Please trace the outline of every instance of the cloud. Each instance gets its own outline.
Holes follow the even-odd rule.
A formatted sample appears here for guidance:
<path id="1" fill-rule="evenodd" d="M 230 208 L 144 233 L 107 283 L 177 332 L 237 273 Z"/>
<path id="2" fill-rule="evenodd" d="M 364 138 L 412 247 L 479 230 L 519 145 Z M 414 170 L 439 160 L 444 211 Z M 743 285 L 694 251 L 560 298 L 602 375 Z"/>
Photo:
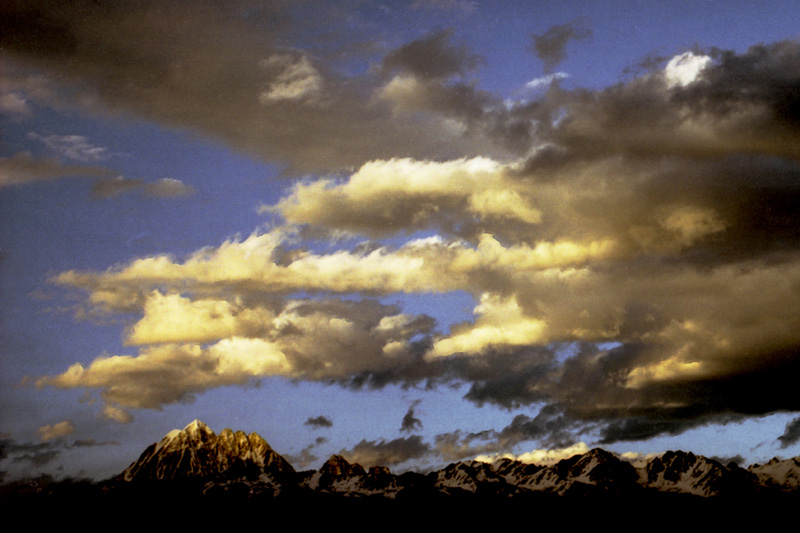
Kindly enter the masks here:
<path id="1" fill-rule="evenodd" d="M 195 193 L 195 189 L 179 180 L 172 178 L 163 178 L 155 182 L 144 184 L 144 189 L 147 195 L 159 198 L 174 198 L 192 195 Z"/>
<path id="2" fill-rule="evenodd" d="M 422 423 L 420 419 L 415 416 L 415 409 L 419 404 L 421 400 L 415 400 L 409 408 L 405 415 L 403 417 L 400 430 L 402 432 L 411 432 L 422 428 Z"/>
<path id="3" fill-rule="evenodd" d="M 109 199 L 131 191 L 141 191 L 149 196 L 157 198 L 175 198 L 187 196 L 195 193 L 195 189 L 185 184 L 179 180 L 171 178 L 163 178 L 155 182 L 147 182 L 137 179 L 126 178 L 122 176 L 118 176 L 114 178 L 106 179 L 95 182 L 92 188 L 92 194 L 96 197 L 104 199 Z"/>
<path id="4" fill-rule="evenodd" d="M 319 73 L 310 62 L 306 56 L 295 58 L 290 55 L 275 54 L 259 62 L 259 66 L 265 69 L 275 69 L 279 71 L 275 79 L 266 90 L 259 95 L 259 101 L 263 104 L 268 105 L 275 102 L 304 100 L 303 101 L 315 102 L 322 92 L 323 81 Z"/>
<path id="5" fill-rule="evenodd" d="M 465 46 L 453 46 L 450 42 L 452 34 L 452 30 L 445 30 L 407 44 L 387 54 L 383 59 L 382 66 L 388 72 L 399 71 L 409 74 L 419 79 L 441 79 L 464 74 L 476 68 L 482 61 L 479 56 L 472 54 Z"/>
<path id="6" fill-rule="evenodd" d="M 350 461 L 366 467 L 375 466 L 392 466 L 423 457 L 430 451 L 430 446 L 423 442 L 421 437 L 416 435 L 405 438 L 399 438 L 389 441 L 384 440 L 374 441 L 362 440 L 349 450 L 343 449 L 338 453 Z"/>
<path id="7" fill-rule="evenodd" d="M 786 448 L 800 441 L 800 418 L 797 418 L 787 424 L 784 432 L 778 439 L 780 442 L 781 448 Z"/>
<path id="8" fill-rule="evenodd" d="M 453 432 L 436 435 L 433 448 L 436 454 L 445 460 L 450 462 L 468 459 L 493 457 L 497 458 L 519 444 L 530 441 L 538 440 L 550 449 L 570 449 L 578 443 L 568 429 L 574 423 L 562 415 L 557 408 L 546 406 L 533 418 L 522 414 L 515 416 L 511 423 L 501 430 L 488 430 L 469 433 L 458 430 Z"/>
<path id="9" fill-rule="evenodd" d="M 465 16 L 470 15 L 476 12 L 478 8 L 478 4 L 476 1 L 464 0 L 416 0 L 412 6 L 413 9 L 431 10 L 442 10 L 460 13 Z"/>
<path id="10" fill-rule="evenodd" d="M 664 70 L 664 75 L 670 88 L 676 86 L 684 87 L 696 81 L 702 72 L 713 60 L 708 56 L 702 55 L 696 55 L 691 52 L 687 52 L 680 55 L 673 57 L 667 64 Z"/>
<path id="11" fill-rule="evenodd" d="M 352 20 L 347 21 L 348 32 L 341 32 L 337 50 L 329 39 L 326 47 L 311 48 L 341 17 L 341 5 L 314 3 L 314 9 L 297 9 L 294 3 L 276 2 L 256 6 L 245 0 L 201 6 L 182 0 L 165 5 L 143 4 L 136 9 L 81 0 L 70 8 L 48 0 L 43 2 L 3 4 L 2 13 L 5 30 L 0 38 L 0 49 L 14 67 L 13 93 L 34 104 L 70 106 L 97 113 L 128 113 L 169 126 L 187 129 L 222 140 L 245 153 L 283 164 L 293 173 L 320 172 L 357 166 L 376 158 L 388 159 L 397 153 L 423 158 L 438 156 L 443 148 L 453 152 L 481 153 L 496 143 L 478 128 L 459 138 L 452 138 L 452 125 L 445 120 L 420 121 L 418 117 L 393 116 L 391 109 L 372 98 L 384 80 L 373 72 L 353 73 L 339 52 L 363 45 L 368 39 Z M 420 74 L 446 75 L 470 68 L 475 58 L 466 48 L 446 44 L 446 34 L 436 35 L 414 48 L 399 47 L 389 63 Z M 438 94 L 428 106 L 441 106 L 447 115 L 482 114 L 478 92 L 464 84 Z M 424 48 L 433 60 L 428 68 L 415 49 Z M 497 145 L 497 153 L 505 153 L 506 147 Z"/>
<path id="12" fill-rule="evenodd" d="M 526 83 L 524 87 L 528 90 L 536 90 L 547 87 L 559 80 L 565 79 L 569 77 L 569 74 L 562 72 L 557 72 L 536 78 Z"/>
<path id="13" fill-rule="evenodd" d="M 60 457 L 65 450 L 78 447 L 88 447 L 118 445 L 119 443 L 111 441 L 103 441 L 99 442 L 92 439 L 79 439 L 69 443 L 63 438 L 72 433 L 70 421 L 63 422 L 39 428 L 38 432 L 42 438 L 43 442 L 37 443 L 21 443 L 7 437 L 0 438 L 0 462 L 6 462 L 11 465 L 22 465 L 24 466 L 10 469 L 14 478 L 30 478 L 34 468 L 40 468 L 50 464 Z M 0 483 L 10 473 L 0 470 Z"/>
<path id="14" fill-rule="evenodd" d="M 97 197 L 104 199 L 113 198 L 128 191 L 139 189 L 142 185 L 141 180 L 126 178 L 121 176 L 117 176 L 109 179 L 100 180 L 94 183 L 92 187 L 92 194 Z"/>
<path id="15" fill-rule="evenodd" d="M 42 440 L 44 442 L 59 439 L 71 434 L 75 431 L 74 424 L 69 420 L 65 420 L 52 425 L 46 425 L 38 428 L 37 432 Z"/>
<path id="16" fill-rule="evenodd" d="M 311 426 L 315 428 L 332 427 L 334 423 L 328 418 L 323 415 L 320 415 L 316 417 L 310 417 L 303 423 L 306 425 Z"/>
<path id="17" fill-rule="evenodd" d="M 517 302 L 511 299 L 502 302 L 486 293 L 482 298 L 481 304 L 476 309 L 476 313 L 482 315 L 481 319 L 461 330 L 457 330 L 448 336 L 438 340 L 429 353 L 429 357 L 439 357 L 452 355 L 457 353 L 474 354 L 481 353 L 491 348 L 501 346 L 522 346 L 547 344 L 547 339 L 544 335 L 546 325 L 542 320 L 525 317 Z"/>
<path id="18" fill-rule="evenodd" d="M 119 423 L 126 424 L 132 422 L 134 418 L 128 411 L 115 406 L 107 404 L 103 406 L 101 413 L 102 418 L 115 421 Z"/>
<path id="19" fill-rule="evenodd" d="M 15 447 L 11 462 L 16 464 L 21 463 L 27 463 L 34 467 L 41 467 L 49 464 L 56 460 L 61 454 L 61 450 L 44 448 L 44 449 L 39 448 L 34 445 L 32 446 L 23 444 Z"/>
<path id="20" fill-rule="evenodd" d="M 697 72 L 684 80 L 686 84 L 674 83 L 675 67 L 641 76 L 624 84 L 619 84 L 600 91 L 565 92 L 550 96 L 558 101 L 565 115 L 550 132 L 553 144 L 561 147 L 562 161 L 575 162 L 621 155 L 647 161 L 669 156 L 687 163 L 704 161 L 710 165 L 714 158 L 757 156 L 797 158 L 799 149 L 788 141 L 800 125 L 796 93 L 798 73 L 793 63 L 800 53 L 796 42 L 786 41 L 767 45 L 757 45 L 742 54 L 716 50 L 710 52 L 711 63 L 695 55 Z M 686 56 L 682 55 L 670 63 L 683 62 L 685 75 Z"/>
<path id="21" fill-rule="evenodd" d="M 24 151 L 9 157 L 0 157 L 0 187 L 18 185 L 67 177 L 100 177 L 107 176 L 113 172 L 101 167 L 86 165 L 65 165 L 56 159 L 42 159 L 34 157 L 30 152 Z"/>
<path id="22" fill-rule="evenodd" d="M 409 339 L 428 330 L 432 324 L 428 318 L 398 315 L 395 308 L 375 303 L 334 300 L 289 300 L 275 314 L 265 309 L 255 312 L 223 302 L 203 300 L 194 303 L 180 297 L 152 293 L 145 307 L 145 316 L 133 329 L 128 338 L 128 344 L 143 344 L 137 355 L 100 356 L 87 366 L 77 363 L 60 375 L 42 377 L 37 382 L 37 387 L 78 388 L 99 389 L 106 404 L 119 408 L 157 408 L 174 402 L 191 400 L 194 395 L 209 389 L 229 385 L 246 385 L 266 376 L 282 376 L 300 379 L 321 380 L 344 379 L 363 372 L 379 371 L 414 359 L 416 349 Z"/>
<path id="23" fill-rule="evenodd" d="M 713 456 L 709 458 L 723 465 L 729 465 L 731 462 L 741 467 L 743 466 L 746 468 L 745 458 L 739 454 L 729 457 L 723 457 Z"/>
<path id="24" fill-rule="evenodd" d="M 501 459 L 506 458 L 512 459 L 526 464 L 547 465 L 552 465 L 562 460 L 567 459 L 576 455 L 581 455 L 589 452 L 589 447 L 583 442 L 579 442 L 571 446 L 565 448 L 547 449 L 539 449 L 517 455 L 508 454 L 508 453 L 478 456 L 476 460 L 484 462 L 493 463 Z"/>
<path id="25" fill-rule="evenodd" d="M 635 78 L 601 90 L 552 88 L 532 103 L 506 110 L 502 120 L 524 117 L 536 126 L 514 131 L 525 147 L 516 157 L 368 157 L 347 173 L 306 178 L 264 211 L 279 215 L 271 228 L 178 258 L 165 255 L 142 257 L 103 271 L 61 271 L 52 282 L 84 292 L 88 310 L 135 317 L 124 336 L 132 354 L 100 357 L 39 381 L 40 386 L 99 389 L 107 404 L 122 408 L 157 408 L 219 386 L 248 383 L 270 375 L 375 387 L 393 383 L 465 383 L 467 400 L 513 408 L 529 405 L 544 414 L 522 419 L 494 435 L 450 434 L 438 442 L 447 454 L 494 453 L 525 438 L 569 447 L 584 430 L 606 443 L 677 433 L 705 424 L 800 409 L 793 387 L 800 373 L 799 253 L 800 137 L 800 45 L 789 41 L 753 47 L 742 53 L 719 51 L 680 57 Z M 418 48 L 400 48 L 384 62 L 387 74 L 368 93 L 405 88 L 419 111 L 421 91 L 455 91 L 457 78 L 472 67 L 468 53 L 451 45 L 445 32 L 415 44 L 442 54 L 430 71 L 417 65 Z M 465 291 L 475 299 L 474 318 L 435 332 L 432 318 L 412 315 L 371 298 L 395 294 L 446 294 Z M 488 135 L 498 110 L 465 115 L 427 101 L 435 117 L 459 118 Z M 557 52 L 576 30 L 568 24 L 562 46 L 553 34 L 550 48 Z M 304 238 L 353 237 L 313 243 Z M 279 78 L 264 79 L 260 91 Z M 470 99 L 481 92 L 463 89 Z M 391 152 L 407 153 L 400 143 Z"/>
<path id="26" fill-rule="evenodd" d="M 32 111 L 29 104 L 24 97 L 17 93 L 13 92 L 0 94 L 0 113 L 3 113 L 15 118 L 25 118 L 32 115 Z"/>
<path id="27" fill-rule="evenodd" d="M 456 231 L 461 221 L 476 218 L 486 221 L 491 229 L 493 220 L 500 224 L 506 221 L 537 225 L 541 219 L 541 212 L 526 194 L 525 186 L 509 176 L 511 171 L 507 166 L 486 158 L 440 162 L 420 161 L 408 159 L 368 162 L 343 182 L 325 179 L 306 184 L 297 184 L 290 195 L 268 210 L 280 213 L 288 223 L 314 225 L 377 236 L 400 231 L 411 232 L 438 226 L 452 226 Z"/>
<path id="28" fill-rule="evenodd" d="M 30 132 L 27 136 L 28 139 L 41 141 L 45 146 L 62 157 L 68 159 L 87 163 L 104 161 L 108 159 L 112 156 L 105 147 L 96 146 L 89 143 L 87 137 L 78 135 L 53 135 L 43 136 L 35 132 Z"/>
<path id="29" fill-rule="evenodd" d="M 582 21 L 575 20 L 568 23 L 552 26 L 544 33 L 531 35 L 532 41 L 532 49 L 539 59 L 543 61 L 546 73 L 551 73 L 555 67 L 565 59 L 566 55 L 566 47 L 569 41 L 586 39 L 592 36 L 592 30 L 582 26 Z"/>

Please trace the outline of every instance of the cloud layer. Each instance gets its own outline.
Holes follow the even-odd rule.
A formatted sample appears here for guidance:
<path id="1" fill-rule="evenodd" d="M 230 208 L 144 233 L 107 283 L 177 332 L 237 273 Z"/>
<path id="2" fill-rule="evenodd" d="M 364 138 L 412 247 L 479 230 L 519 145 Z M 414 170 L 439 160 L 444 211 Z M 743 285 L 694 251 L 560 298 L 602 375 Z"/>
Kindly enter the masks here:
<path id="1" fill-rule="evenodd" d="M 198 131 L 297 171 L 314 172 L 262 212 L 275 216 L 273 225 L 184 257 L 146 256 L 103 271 L 61 271 L 51 281 L 86 293 L 84 305 L 97 312 L 136 317 L 124 333 L 129 354 L 90 356 L 57 375 L 40 377 L 39 386 L 97 389 L 118 420 L 127 409 L 160 407 L 224 385 L 245 385 L 268 375 L 376 387 L 391 383 L 467 383 L 469 401 L 507 406 L 537 406 L 543 414 L 493 435 L 506 443 L 535 438 L 566 448 L 584 431 L 604 443 L 678 433 L 705 423 L 800 409 L 792 388 L 800 374 L 800 235 L 797 208 L 800 195 L 800 44 L 790 41 L 754 46 L 741 54 L 717 49 L 683 54 L 635 78 L 601 90 L 566 89 L 555 83 L 532 101 L 509 106 L 468 80 L 484 61 L 445 30 L 377 54 L 368 73 L 331 68 L 321 49 L 286 46 L 293 38 L 279 21 L 297 16 L 290 3 L 277 2 L 242 19 L 205 4 L 187 11 L 180 1 L 157 9 L 146 1 L 133 10 L 87 3 L 79 10 L 45 2 L 5 7 L 14 30 L 0 38 L 5 55 L 88 91 L 80 104 L 96 110 L 123 112 Z M 382 303 L 382 296 L 467 291 L 475 300 L 474 319 L 439 330 L 433 319 Z M 426 445 L 412 436 L 394 441 L 363 442 L 349 453 L 355 457 L 379 457 L 386 465 L 424 453 Z M 552 71 L 570 40 L 588 37 L 589 31 L 569 23 L 534 38 L 534 48 Z M 84 139 L 38 137 L 79 162 L 103 155 Z M 490 454 L 501 450 L 474 436 L 452 435 L 440 443 Z M 9 183 L 24 181 L 30 157 L 22 154 L 1 162 L 19 169 Z M 152 184 L 155 196 L 190 192 L 175 180 Z M 76 168 L 52 162 L 50 175 L 72 173 Z M 783 442 L 795 442 L 795 426 L 788 427 Z M 416 428 L 413 406 L 403 427 Z M 26 87 L 20 74 L 14 95 Z"/>

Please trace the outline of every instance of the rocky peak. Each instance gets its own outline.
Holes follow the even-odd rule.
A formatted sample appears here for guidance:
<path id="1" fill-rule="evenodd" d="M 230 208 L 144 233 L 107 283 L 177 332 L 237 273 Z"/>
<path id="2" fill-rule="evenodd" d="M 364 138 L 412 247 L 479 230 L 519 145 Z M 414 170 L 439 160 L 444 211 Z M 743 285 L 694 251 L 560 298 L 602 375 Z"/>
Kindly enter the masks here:
<path id="1" fill-rule="evenodd" d="M 210 428 L 210 427 L 203 422 L 198 419 L 196 419 L 184 427 L 183 431 L 191 435 L 209 435 L 213 436 L 214 432 Z"/>
<path id="2" fill-rule="evenodd" d="M 756 476 L 760 483 L 766 486 L 775 487 L 785 491 L 794 491 L 800 489 L 800 461 L 797 457 L 784 460 L 774 458 L 763 465 L 755 464 L 748 469 L 750 473 Z"/>
<path id="3" fill-rule="evenodd" d="M 478 461 L 461 462 L 453 463 L 438 472 L 436 477 L 435 486 L 442 488 L 455 488 L 475 493 L 480 485 L 491 484 L 506 484 L 506 479 L 497 474 L 491 464 Z"/>
<path id="4" fill-rule="evenodd" d="M 701 456 L 697 456 L 690 452 L 678 451 L 669 451 L 654 459 L 645 468 L 646 475 L 644 482 L 646 486 L 662 491 L 673 492 L 682 492 L 705 496 L 711 496 L 738 491 L 747 490 L 752 483 L 752 474 L 737 467 L 733 468 L 726 467 L 714 460 Z"/>
<path id="5" fill-rule="evenodd" d="M 365 471 L 363 467 L 356 463 L 351 464 L 342 455 L 333 455 L 322 466 L 319 471 L 322 474 L 326 474 L 335 477 L 351 477 L 357 475 L 364 475 Z"/>
<path id="6" fill-rule="evenodd" d="M 391 475 L 391 472 L 389 468 L 384 466 L 371 466 L 367 473 L 370 476 L 380 476 Z"/>
<path id="7" fill-rule="evenodd" d="M 270 447 L 265 440 L 254 432 L 249 436 L 241 431 L 223 430 L 218 436 L 203 422 L 195 420 L 181 430 L 172 430 L 159 442 L 148 447 L 142 455 L 118 477 L 127 481 L 139 479 L 173 479 L 224 478 L 255 478 L 265 474 L 270 476 L 294 471 L 293 467 Z"/>

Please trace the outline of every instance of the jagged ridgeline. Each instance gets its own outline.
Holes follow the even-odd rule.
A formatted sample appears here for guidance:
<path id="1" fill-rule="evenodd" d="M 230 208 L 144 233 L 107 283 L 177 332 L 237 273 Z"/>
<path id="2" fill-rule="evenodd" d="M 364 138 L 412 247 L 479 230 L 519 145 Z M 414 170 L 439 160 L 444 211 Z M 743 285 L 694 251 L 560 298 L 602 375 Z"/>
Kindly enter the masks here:
<path id="1" fill-rule="evenodd" d="M 800 462 L 796 459 L 778 460 L 744 469 L 733 463 L 727 465 L 689 452 L 669 452 L 636 466 L 600 448 L 546 466 L 525 463 L 505 458 L 493 464 L 476 461 L 459 462 L 427 474 L 407 472 L 397 476 L 384 466 L 373 466 L 368 469 L 350 463 L 342 456 L 334 455 L 317 471 L 298 472 L 259 435 L 225 429 L 218 436 L 205 423 L 195 420 L 183 429 L 171 431 L 159 442 L 148 447 L 141 456 L 113 481 L 111 490 L 158 482 L 189 483 L 204 495 L 236 494 L 242 497 L 335 497 L 389 500 L 409 499 L 478 498 L 524 499 L 536 495 L 559 496 L 660 497 L 664 495 L 684 495 L 688 497 L 721 498 L 766 496 L 797 497 L 800 493 Z"/>
<path id="2" fill-rule="evenodd" d="M 138 480 L 203 479 L 210 481 L 239 479 L 256 480 L 266 477 L 285 478 L 295 473 L 293 466 L 270 447 L 266 440 L 256 433 L 248 435 L 241 431 L 223 430 L 218 436 L 203 422 L 195 420 L 182 430 L 172 430 L 160 442 L 150 445 L 137 460 L 118 476 L 119 480 L 129 481 Z"/>

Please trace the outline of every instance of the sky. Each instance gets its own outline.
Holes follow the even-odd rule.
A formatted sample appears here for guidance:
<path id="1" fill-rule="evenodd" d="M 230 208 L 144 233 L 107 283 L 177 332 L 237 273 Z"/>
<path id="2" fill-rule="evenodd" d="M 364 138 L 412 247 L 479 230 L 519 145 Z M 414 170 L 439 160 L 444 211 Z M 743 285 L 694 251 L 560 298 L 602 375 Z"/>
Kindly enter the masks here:
<path id="1" fill-rule="evenodd" d="M 368 466 L 424 471 L 476 457 L 550 461 L 598 446 L 633 458 L 677 448 L 744 465 L 800 455 L 800 157 L 800 4 L 788 1 L 590 1 L 341 0 L 10 1 L 0 7 L 0 473 L 5 480 L 42 474 L 101 479 L 117 474 L 170 430 L 200 419 L 218 432 L 225 428 L 258 433 L 299 470 L 317 468 L 333 453 Z"/>

